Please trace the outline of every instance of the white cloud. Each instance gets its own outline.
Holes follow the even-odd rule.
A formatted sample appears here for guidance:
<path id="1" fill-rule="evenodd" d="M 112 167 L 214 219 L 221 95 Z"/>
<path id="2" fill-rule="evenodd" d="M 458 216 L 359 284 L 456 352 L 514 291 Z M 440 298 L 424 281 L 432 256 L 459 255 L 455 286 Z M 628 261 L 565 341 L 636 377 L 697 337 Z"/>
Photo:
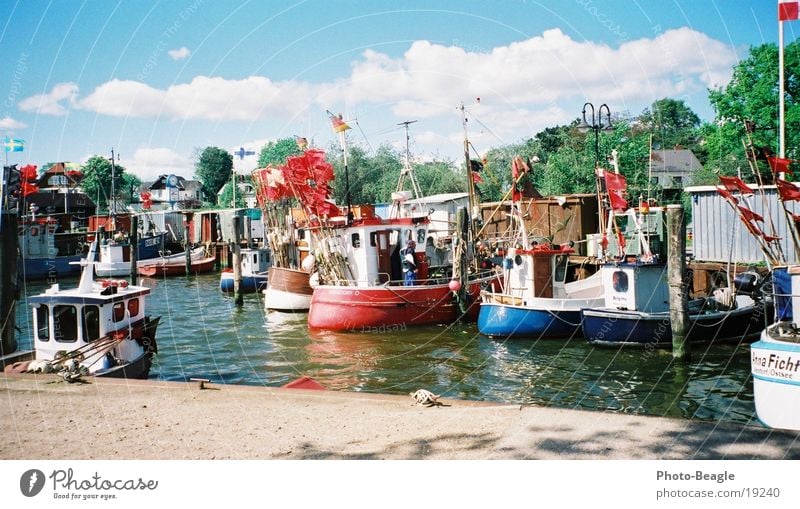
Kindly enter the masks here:
<path id="1" fill-rule="evenodd" d="M 167 53 L 173 60 L 181 60 L 186 58 L 192 53 L 189 49 L 185 47 L 180 47 L 182 48 L 169 50 Z"/>
<path id="2" fill-rule="evenodd" d="M 160 175 L 174 173 L 188 179 L 192 179 L 194 174 L 194 165 L 191 156 L 184 155 L 180 154 L 169 148 L 138 148 L 131 158 L 121 162 L 128 172 L 134 174 L 143 181 L 155 180 Z"/>
<path id="3" fill-rule="evenodd" d="M 66 114 L 68 109 L 61 103 L 65 100 L 68 106 L 73 106 L 78 93 L 78 85 L 70 82 L 56 84 L 49 93 L 36 95 L 26 98 L 19 102 L 18 107 L 24 111 L 34 111 L 40 114 L 62 116 Z"/>
<path id="4" fill-rule="evenodd" d="M 5 117 L 0 120 L 0 130 L 9 131 L 19 129 L 23 129 L 27 127 L 27 125 L 10 117 Z"/>

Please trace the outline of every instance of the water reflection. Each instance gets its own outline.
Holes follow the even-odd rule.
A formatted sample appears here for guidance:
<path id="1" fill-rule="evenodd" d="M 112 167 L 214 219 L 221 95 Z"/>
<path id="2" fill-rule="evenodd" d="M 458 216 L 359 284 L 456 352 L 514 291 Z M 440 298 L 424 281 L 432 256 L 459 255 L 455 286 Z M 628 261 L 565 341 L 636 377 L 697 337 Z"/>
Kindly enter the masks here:
<path id="1" fill-rule="evenodd" d="M 720 346 L 697 348 L 691 362 L 675 362 L 668 351 L 651 349 L 603 348 L 588 345 L 581 337 L 565 341 L 497 341 L 479 335 L 474 324 L 421 327 L 386 333 L 334 333 L 308 330 L 305 314 L 265 313 L 261 294 L 246 295 L 243 307 L 236 307 L 232 298 L 219 292 L 217 275 L 204 275 L 182 278 L 141 280 L 152 292 L 148 304 L 149 314 L 163 317 L 158 333 L 159 350 L 150 377 L 165 380 L 186 380 L 197 376 L 221 383 L 279 386 L 301 376 L 310 376 L 330 389 L 401 394 L 424 388 L 447 397 L 701 419 L 752 422 L 754 412 L 747 345 Z M 29 344 L 27 307 L 16 316 L 24 332 L 19 344 Z M 41 291 L 46 284 L 29 284 L 26 291 L 30 296 Z"/>

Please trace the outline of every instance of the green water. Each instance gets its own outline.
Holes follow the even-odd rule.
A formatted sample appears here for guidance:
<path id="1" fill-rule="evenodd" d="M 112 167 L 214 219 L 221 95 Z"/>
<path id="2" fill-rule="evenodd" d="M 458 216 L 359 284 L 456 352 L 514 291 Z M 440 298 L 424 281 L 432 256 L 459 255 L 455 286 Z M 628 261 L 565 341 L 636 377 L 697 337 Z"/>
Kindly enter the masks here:
<path id="1" fill-rule="evenodd" d="M 478 334 L 475 324 L 410 328 L 386 333 L 320 333 L 308 331 L 304 315 L 265 313 L 260 295 L 247 295 L 241 309 L 218 290 L 218 274 L 185 278 L 141 280 L 153 290 L 147 304 L 148 314 L 162 317 L 157 336 L 159 349 L 150 378 L 164 380 L 187 380 L 194 377 L 207 378 L 217 383 L 279 386 L 300 376 L 309 376 L 332 390 L 403 394 L 424 388 L 451 398 L 527 404 L 756 424 L 748 346 L 720 345 L 694 350 L 691 363 L 673 362 L 670 351 L 662 350 L 605 348 L 588 345 L 581 337 L 566 341 L 540 340 L 492 340 Z M 23 306 L 17 317 L 21 328 L 20 349 L 31 347 L 27 332 L 29 311 Z M 42 283 L 28 283 L 25 294 L 34 295 L 46 286 Z M 65 280 L 61 285 L 71 287 L 77 280 Z"/>

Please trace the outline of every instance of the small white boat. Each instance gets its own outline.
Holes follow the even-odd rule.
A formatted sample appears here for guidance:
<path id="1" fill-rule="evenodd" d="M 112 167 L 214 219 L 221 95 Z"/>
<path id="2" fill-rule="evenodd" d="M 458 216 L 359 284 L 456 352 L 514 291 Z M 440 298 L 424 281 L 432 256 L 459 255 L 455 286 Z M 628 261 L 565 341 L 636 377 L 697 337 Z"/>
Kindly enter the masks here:
<path id="1" fill-rule="evenodd" d="M 760 340 L 751 345 L 751 368 L 753 379 L 755 408 L 759 420 L 769 427 L 793 430 L 800 430 L 800 266 L 778 267 L 773 270 L 773 284 L 775 295 L 775 323 L 769 326 L 761 333 Z"/>
<path id="2" fill-rule="evenodd" d="M 33 309 L 33 351 L 20 353 L 19 358 L 34 359 L 17 362 L 5 368 L 8 372 L 61 372 L 68 381 L 83 375 L 130 378 L 148 378 L 152 357 L 157 350 L 155 339 L 159 318 L 151 319 L 146 313 L 145 302 L 150 288 L 129 285 L 125 280 L 94 280 L 93 262 L 96 252 L 96 241 L 91 247 L 77 288 L 63 289 L 56 283 L 43 293 L 26 299 Z"/>
<path id="3" fill-rule="evenodd" d="M 243 293 L 254 293 L 266 289 L 268 281 L 268 271 L 271 264 L 269 248 L 244 248 L 240 250 L 241 266 L 241 276 L 240 291 Z M 221 272 L 220 279 L 220 289 L 222 292 L 229 293 L 234 291 L 234 270 L 231 268 L 226 268 Z"/>

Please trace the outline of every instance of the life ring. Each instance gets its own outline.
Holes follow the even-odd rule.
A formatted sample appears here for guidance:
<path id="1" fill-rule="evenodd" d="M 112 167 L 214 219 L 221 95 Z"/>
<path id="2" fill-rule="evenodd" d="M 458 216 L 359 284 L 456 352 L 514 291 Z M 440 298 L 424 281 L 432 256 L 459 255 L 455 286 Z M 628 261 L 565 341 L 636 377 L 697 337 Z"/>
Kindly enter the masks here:
<path id="1" fill-rule="evenodd" d="M 117 280 L 104 279 L 97 281 L 101 284 L 102 288 L 114 287 L 127 288 L 129 284 L 126 280 Z"/>
<path id="2" fill-rule="evenodd" d="M 39 230 L 38 226 L 31 226 L 30 229 L 30 236 L 33 237 L 34 237 L 38 236 L 39 232 Z"/>

